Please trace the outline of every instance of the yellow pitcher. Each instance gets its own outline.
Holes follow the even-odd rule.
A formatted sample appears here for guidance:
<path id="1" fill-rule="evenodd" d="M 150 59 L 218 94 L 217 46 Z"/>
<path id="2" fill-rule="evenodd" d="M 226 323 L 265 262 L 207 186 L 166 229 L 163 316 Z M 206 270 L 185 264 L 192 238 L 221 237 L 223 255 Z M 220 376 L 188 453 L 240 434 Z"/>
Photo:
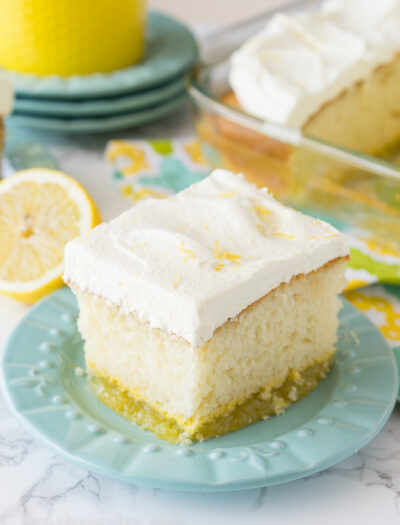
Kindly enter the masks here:
<path id="1" fill-rule="evenodd" d="M 107 72 L 129 66 L 139 61 L 143 55 L 146 8 L 146 0 L 0 0 L 0 67 L 23 73 L 33 73 L 39 75 L 49 75 L 54 74 L 64 76 L 102 72 Z"/>

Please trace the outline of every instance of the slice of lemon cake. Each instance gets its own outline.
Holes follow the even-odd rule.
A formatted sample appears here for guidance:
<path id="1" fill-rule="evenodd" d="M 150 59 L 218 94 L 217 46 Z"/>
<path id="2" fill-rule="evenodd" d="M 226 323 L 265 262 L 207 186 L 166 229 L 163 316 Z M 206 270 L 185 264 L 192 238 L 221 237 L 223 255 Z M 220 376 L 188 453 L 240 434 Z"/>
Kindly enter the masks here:
<path id="1" fill-rule="evenodd" d="M 344 270 L 349 253 L 345 237 L 327 224 L 279 204 L 268 192 L 247 182 L 240 176 L 224 170 L 216 170 L 206 179 L 167 199 L 149 199 L 141 202 L 109 223 L 98 226 L 84 239 L 69 242 L 65 254 L 65 279 L 77 296 L 80 308 L 79 329 L 84 339 L 87 368 L 93 373 L 92 386 L 100 399 L 126 417 L 170 442 L 185 442 L 222 434 L 283 411 L 290 404 L 308 393 L 328 371 L 334 357 L 340 292 L 344 285 Z"/>
<path id="2" fill-rule="evenodd" d="M 248 112 L 265 120 L 302 130 L 307 133 L 326 140 L 370 154 L 383 154 L 400 141 L 400 98 L 399 94 L 400 70 L 400 0 L 325 0 L 318 9 L 310 10 L 307 6 L 292 15 L 278 13 L 268 21 L 264 29 L 247 41 L 232 55 L 229 80 L 236 99 L 230 94 L 227 99 L 227 103 L 237 102 Z"/>

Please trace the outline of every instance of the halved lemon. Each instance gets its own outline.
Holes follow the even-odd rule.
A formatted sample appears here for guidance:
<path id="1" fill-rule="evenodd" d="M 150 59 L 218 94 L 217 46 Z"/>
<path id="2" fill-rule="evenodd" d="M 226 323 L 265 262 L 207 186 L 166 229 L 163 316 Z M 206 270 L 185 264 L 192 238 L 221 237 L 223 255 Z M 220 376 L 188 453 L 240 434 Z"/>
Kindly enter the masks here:
<path id="1" fill-rule="evenodd" d="M 85 235 L 98 223 L 100 218 L 96 206 L 84 188 L 74 178 L 57 171 L 39 168 L 18 172 L 0 182 L 0 293 L 30 304 L 62 285 L 62 277 L 65 244 L 74 238 Z"/>

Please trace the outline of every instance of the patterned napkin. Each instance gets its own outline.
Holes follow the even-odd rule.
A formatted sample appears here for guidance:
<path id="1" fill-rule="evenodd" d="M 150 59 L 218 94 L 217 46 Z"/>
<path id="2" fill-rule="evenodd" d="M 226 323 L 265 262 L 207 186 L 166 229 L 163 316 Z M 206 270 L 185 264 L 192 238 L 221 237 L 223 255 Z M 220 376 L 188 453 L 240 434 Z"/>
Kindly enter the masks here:
<path id="1" fill-rule="evenodd" d="M 209 169 L 202 155 L 199 143 L 193 139 L 155 140 L 142 140 L 132 141 L 116 140 L 109 142 L 106 151 L 106 158 L 112 167 L 113 178 L 120 192 L 132 203 L 149 196 L 162 197 L 175 193 L 200 180 L 209 173 Z M 389 344 L 394 350 L 400 367 L 400 255 L 383 253 L 373 241 L 361 238 L 351 231 L 346 231 L 351 249 L 351 261 L 347 269 L 348 284 L 346 298 L 367 315 L 380 329 Z"/>

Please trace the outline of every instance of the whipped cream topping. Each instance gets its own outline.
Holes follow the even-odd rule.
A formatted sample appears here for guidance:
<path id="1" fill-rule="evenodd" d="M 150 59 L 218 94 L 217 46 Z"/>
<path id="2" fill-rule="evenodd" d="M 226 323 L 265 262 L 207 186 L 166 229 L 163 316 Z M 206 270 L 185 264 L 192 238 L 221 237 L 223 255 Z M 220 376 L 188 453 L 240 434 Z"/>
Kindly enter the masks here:
<path id="1" fill-rule="evenodd" d="M 84 290 L 100 295 L 126 312 L 135 312 L 140 320 L 158 328 L 182 337 L 194 346 L 202 345 L 211 337 L 215 329 L 276 287 L 297 275 L 315 270 L 336 257 L 349 255 L 346 238 L 331 226 L 280 204 L 264 189 L 260 189 L 244 180 L 242 176 L 223 170 L 215 170 L 209 177 L 170 198 L 144 200 L 107 224 L 96 227 L 87 238 L 70 242 L 66 245 L 64 279 Z"/>
<path id="2" fill-rule="evenodd" d="M 248 112 L 262 119 L 300 129 L 322 106 L 359 81 L 368 77 L 377 66 L 391 61 L 400 49 L 400 0 L 326 0 L 318 11 L 299 12 L 293 15 L 277 14 L 270 19 L 264 29 L 249 40 L 231 56 L 229 83 L 242 107 Z"/>
<path id="3" fill-rule="evenodd" d="M 8 79 L 1 75 L 0 76 L 0 117 L 6 116 L 10 113 L 12 109 L 13 97 L 13 92 L 11 84 Z"/>

